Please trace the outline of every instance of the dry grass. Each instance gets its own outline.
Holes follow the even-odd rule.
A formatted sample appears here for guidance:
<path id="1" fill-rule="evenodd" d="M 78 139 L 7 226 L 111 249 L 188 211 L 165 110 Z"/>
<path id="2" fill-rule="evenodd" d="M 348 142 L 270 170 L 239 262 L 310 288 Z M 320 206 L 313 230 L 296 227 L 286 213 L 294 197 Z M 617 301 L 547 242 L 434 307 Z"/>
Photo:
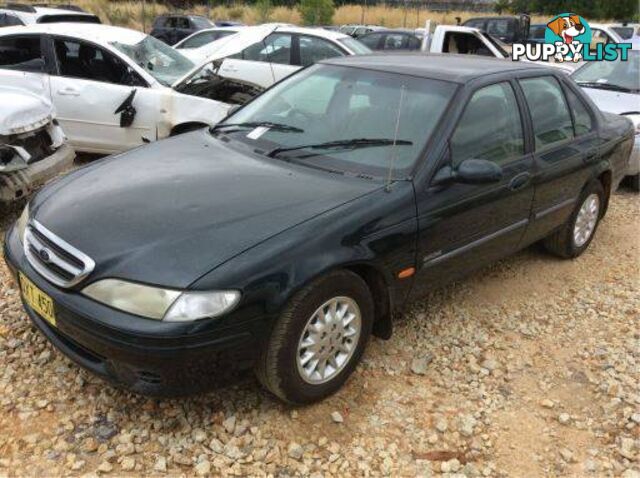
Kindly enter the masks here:
<path id="1" fill-rule="evenodd" d="M 375 24 L 391 27 L 403 27 L 412 28 L 424 26 L 425 21 L 429 19 L 439 24 L 454 24 L 457 16 L 463 20 L 479 14 L 471 12 L 457 11 L 439 12 L 422 9 L 407 9 L 384 6 L 374 6 L 364 9 L 358 5 L 345 5 L 337 8 L 334 18 L 334 24 L 339 25 L 350 23 L 362 23 Z M 143 28 L 142 1 L 75 0 L 75 3 L 90 11 L 99 15 L 105 23 L 139 29 Z M 209 9 L 203 6 L 192 7 L 189 11 L 209 16 L 213 19 L 223 19 L 236 20 L 248 24 L 254 24 L 258 22 L 258 14 L 255 8 L 240 4 L 229 6 L 217 6 Z M 273 9 L 269 21 L 301 24 L 301 17 L 295 8 L 279 7 Z M 147 1 L 144 17 L 147 30 L 153 19 L 158 15 L 169 11 L 168 7 L 152 1 Z M 534 17 L 531 22 L 544 21 L 544 17 Z"/>

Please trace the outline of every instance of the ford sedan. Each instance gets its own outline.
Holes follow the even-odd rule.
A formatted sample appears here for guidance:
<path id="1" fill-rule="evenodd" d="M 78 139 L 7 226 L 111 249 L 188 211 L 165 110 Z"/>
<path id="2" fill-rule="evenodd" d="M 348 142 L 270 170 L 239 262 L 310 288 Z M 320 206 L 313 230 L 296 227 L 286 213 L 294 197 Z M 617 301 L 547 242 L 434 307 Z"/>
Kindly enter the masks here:
<path id="1" fill-rule="evenodd" d="M 633 144 L 634 128 L 629 119 L 600 112 L 572 80 L 556 69 L 490 59 L 401 54 L 328 59 L 284 80 L 213 127 L 182 135 L 94 163 L 49 185 L 36 195 L 7 235 L 3 253 L 19 284 L 26 312 L 39 330 L 61 351 L 83 367 L 121 386 L 153 396 L 200 391 L 251 368 L 265 387 L 286 402 L 305 403 L 320 400 L 339 389 L 355 369 L 371 335 L 390 337 L 394 313 L 414 297 L 540 240 L 559 258 L 577 258 L 588 248 L 607 209 L 610 195 L 621 180 Z"/>

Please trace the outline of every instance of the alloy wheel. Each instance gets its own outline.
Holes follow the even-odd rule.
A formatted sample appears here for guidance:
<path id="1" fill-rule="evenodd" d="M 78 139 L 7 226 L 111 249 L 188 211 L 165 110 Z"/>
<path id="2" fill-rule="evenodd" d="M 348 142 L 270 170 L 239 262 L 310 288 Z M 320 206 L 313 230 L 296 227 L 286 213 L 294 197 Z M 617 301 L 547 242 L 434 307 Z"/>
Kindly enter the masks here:
<path id="1" fill-rule="evenodd" d="M 332 298 L 319 307 L 308 320 L 300 338 L 297 350 L 297 367 L 301 378 L 307 383 L 316 385 L 328 382 L 342 371 L 350 361 L 357 347 L 361 332 L 362 320 L 360 309 L 353 299 L 341 296 Z"/>
<path id="2" fill-rule="evenodd" d="M 576 218 L 573 233 L 573 238 L 575 246 L 579 248 L 585 245 L 591 237 L 596 227 L 599 216 L 600 204 L 600 200 L 598 194 L 592 193 L 586 198 L 581 207 Z"/>

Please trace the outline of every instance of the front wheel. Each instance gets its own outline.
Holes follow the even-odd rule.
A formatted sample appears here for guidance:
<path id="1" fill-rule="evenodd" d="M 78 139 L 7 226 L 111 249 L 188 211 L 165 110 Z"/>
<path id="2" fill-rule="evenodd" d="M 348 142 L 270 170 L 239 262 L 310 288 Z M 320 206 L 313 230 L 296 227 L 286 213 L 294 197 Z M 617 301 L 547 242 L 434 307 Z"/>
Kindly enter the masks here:
<path id="1" fill-rule="evenodd" d="M 366 283 L 357 275 L 348 271 L 335 271 L 317 280 L 296 294 L 275 324 L 268 342 L 263 351 L 256 369 L 256 374 L 263 385 L 278 397 L 290 403 L 302 404 L 317 401 L 337 391 L 353 372 L 362 355 L 372 329 L 374 309 L 372 297 Z"/>
<path id="2" fill-rule="evenodd" d="M 585 188 L 577 202 L 574 210 L 566 223 L 558 230 L 544 240 L 544 245 L 547 250 L 563 258 L 575 258 L 582 254 L 588 247 L 594 236 L 601 218 L 605 201 L 604 189 L 599 181 L 594 181 Z"/>

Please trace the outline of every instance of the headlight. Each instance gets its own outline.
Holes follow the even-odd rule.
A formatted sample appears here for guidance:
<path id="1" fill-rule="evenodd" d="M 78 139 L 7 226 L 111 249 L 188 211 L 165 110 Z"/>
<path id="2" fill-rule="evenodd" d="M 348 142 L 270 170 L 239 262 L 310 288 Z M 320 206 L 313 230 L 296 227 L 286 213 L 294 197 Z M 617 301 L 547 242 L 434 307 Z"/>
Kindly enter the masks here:
<path id="1" fill-rule="evenodd" d="M 19 218 L 16 223 L 17 233 L 18 231 L 18 236 L 21 242 L 24 243 L 24 237 L 26 229 L 29 219 L 29 204 L 27 204 Z"/>
<path id="2" fill-rule="evenodd" d="M 240 298 L 240 293 L 236 291 L 192 292 L 163 289 L 116 279 L 106 279 L 91 284 L 82 290 L 83 294 L 99 302 L 120 310 L 151 319 L 175 322 L 183 322 L 216 317 L 227 312 L 236 305 Z"/>

